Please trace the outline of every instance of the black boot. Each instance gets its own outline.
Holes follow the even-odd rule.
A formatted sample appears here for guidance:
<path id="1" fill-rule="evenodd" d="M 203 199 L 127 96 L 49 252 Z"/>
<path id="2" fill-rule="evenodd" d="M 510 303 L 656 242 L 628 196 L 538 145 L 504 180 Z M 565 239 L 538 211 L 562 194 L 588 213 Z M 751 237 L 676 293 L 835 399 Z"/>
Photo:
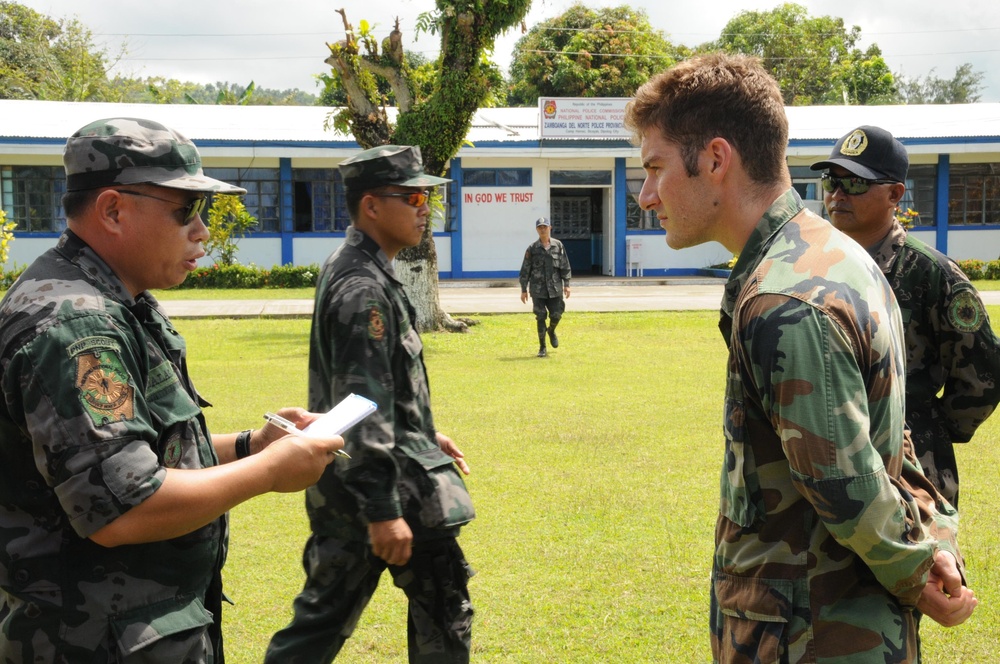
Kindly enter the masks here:
<path id="1" fill-rule="evenodd" d="M 559 344 L 558 338 L 555 333 L 556 323 L 552 323 L 547 330 L 548 335 L 552 348 L 558 348 Z"/>
<path id="2" fill-rule="evenodd" d="M 539 357 L 546 357 L 547 355 L 545 339 L 546 333 L 546 327 L 545 322 L 541 320 L 536 321 L 537 326 L 539 343 L 539 351 L 537 355 Z"/>

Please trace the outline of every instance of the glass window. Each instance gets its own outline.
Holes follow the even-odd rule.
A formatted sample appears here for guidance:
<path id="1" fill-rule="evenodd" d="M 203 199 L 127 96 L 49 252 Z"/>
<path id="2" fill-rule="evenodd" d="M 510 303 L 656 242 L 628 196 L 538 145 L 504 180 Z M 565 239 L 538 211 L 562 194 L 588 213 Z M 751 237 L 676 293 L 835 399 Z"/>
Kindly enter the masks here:
<path id="1" fill-rule="evenodd" d="M 242 199 L 247 211 L 258 220 L 258 225 L 252 230 L 270 232 L 280 232 L 280 201 L 279 170 L 267 168 L 204 168 L 205 175 L 245 188 L 248 192 Z"/>
<path id="2" fill-rule="evenodd" d="M 948 224 L 953 225 L 986 224 L 1000 224 L 1000 164 L 989 163 L 985 164 L 953 164 L 950 171 L 949 186 L 949 211 Z"/>
<path id="3" fill-rule="evenodd" d="M 935 222 L 937 165 L 910 165 L 906 180 L 906 190 L 899 206 L 904 213 L 910 208 L 919 214 L 913 221 L 913 226 L 933 226 Z"/>
<path id="4" fill-rule="evenodd" d="M 351 224 L 346 204 L 344 187 L 339 171 L 335 168 L 307 168 L 293 170 L 294 195 L 293 199 L 294 211 L 294 232 L 317 232 L 344 231 Z"/>
<path id="5" fill-rule="evenodd" d="M 645 171 L 641 168 L 626 168 L 626 183 L 627 191 L 626 228 L 632 230 L 647 230 L 660 228 L 658 221 L 653 211 L 643 211 L 640 207 L 637 200 L 645 178 Z"/>
<path id="6" fill-rule="evenodd" d="M 3 208 L 6 213 L 8 221 L 16 222 L 15 232 L 60 232 L 66 228 L 65 214 L 60 201 L 65 191 L 65 175 L 63 167 L 31 166 L 3 166 L 0 170 L 0 194 Z"/>
<path id="7" fill-rule="evenodd" d="M 528 187 L 532 185 L 532 170 L 529 168 L 489 169 L 471 168 L 462 170 L 463 180 L 463 186 L 470 187 L 502 186 L 513 187 Z"/>
<path id="8" fill-rule="evenodd" d="M 550 185 L 597 185 L 599 186 L 612 184 L 612 172 L 609 170 L 554 170 L 550 172 Z"/>

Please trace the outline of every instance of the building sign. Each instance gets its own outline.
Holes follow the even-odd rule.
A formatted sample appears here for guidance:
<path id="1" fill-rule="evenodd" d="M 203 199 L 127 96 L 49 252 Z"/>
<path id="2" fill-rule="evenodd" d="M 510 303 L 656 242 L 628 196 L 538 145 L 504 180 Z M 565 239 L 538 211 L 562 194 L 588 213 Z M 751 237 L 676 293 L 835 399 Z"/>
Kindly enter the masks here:
<path id="1" fill-rule="evenodd" d="M 631 138 L 631 133 L 625 129 L 623 121 L 626 105 L 631 98 L 545 98 L 539 97 L 539 105 L 541 124 L 540 138 Z"/>

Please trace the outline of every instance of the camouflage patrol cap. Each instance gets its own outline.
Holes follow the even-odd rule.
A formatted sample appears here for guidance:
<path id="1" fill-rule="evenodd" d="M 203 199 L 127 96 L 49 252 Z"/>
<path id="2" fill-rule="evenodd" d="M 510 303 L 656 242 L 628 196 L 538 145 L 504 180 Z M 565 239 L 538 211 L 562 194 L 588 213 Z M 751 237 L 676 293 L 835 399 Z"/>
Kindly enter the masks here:
<path id="1" fill-rule="evenodd" d="M 78 130 L 67 140 L 63 157 L 67 181 L 67 192 L 80 191 L 125 184 L 153 184 L 164 187 L 200 192 L 213 192 L 227 194 L 245 194 L 247 190 L 203 175 L 201 157 L 193 142 L 176 131 L 150 120 L 134 118 L 110 118 L 95 121 Z"/>
<path id="2" fill-rule="evenodd" d="M 413 187 L 425 187 L 443 184 L 452 180 L 426 174 L 423 170 L 420 148 L 415 146 L 383 145 L 363 151 L 339 164 L 339 171 L 348 190 L 363 191 L 389 185 Z"/>

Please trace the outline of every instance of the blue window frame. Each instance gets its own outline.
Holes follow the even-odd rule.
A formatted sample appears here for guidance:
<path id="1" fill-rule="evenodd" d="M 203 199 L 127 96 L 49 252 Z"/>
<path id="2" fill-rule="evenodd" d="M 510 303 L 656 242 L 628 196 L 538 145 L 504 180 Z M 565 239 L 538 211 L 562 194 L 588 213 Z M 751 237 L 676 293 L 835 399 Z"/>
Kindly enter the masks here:
<path id="1" fill-rule="evenodd" d="M 351 222 L 347 208 L 343 183 L 338 170 L 334 168 L 304 168 L 293 170 L 294 195 L 293 200 L 294 209 L 293 214 L 295 232 L 318 232 L 345 231 Z"/>
<path id="2" fill-rule="evenodd" d="M 487 187 L 491 186 L 516 187 L 532 187 L 532 169 L 528 168 L 469 168 L 462 169 L 463 187 Z"/>
<path id="3" fill-rule="evenodd" d="M 16 222 L 15 231 L 25 233 L 45 233 L 60 232 L 66 228 L 66 220 L 61 200 L 66 188 L 65 174 L 63 167 L 35 166 L 2 166 L 0 170 L 0 197 L 8 221 Z"/>
<path id="4" fill-rule="evenodd" d="M 258 225 L 252 230 L 277 233 L 280 229 L 280 185 L 279 168 L 204 168 L 205 175 L 245 188 L 248 192 L 242 199 L 247 212 L 257 219 Z"/>

